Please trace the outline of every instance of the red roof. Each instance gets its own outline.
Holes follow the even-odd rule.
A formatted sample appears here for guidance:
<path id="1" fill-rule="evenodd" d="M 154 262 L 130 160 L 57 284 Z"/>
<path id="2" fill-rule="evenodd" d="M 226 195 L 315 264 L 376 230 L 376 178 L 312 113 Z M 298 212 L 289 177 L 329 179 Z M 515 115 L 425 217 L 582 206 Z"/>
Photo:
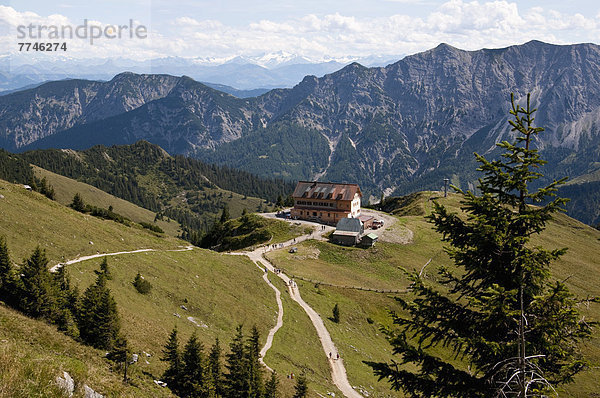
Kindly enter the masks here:
<path id="1" fill-rule="evenodd" d="M 330 182 L 321 182 L 299 181 L 292 196 L 295 198 L 318 199 L 349 200 L 353 200 L 357 193 L 362 198 L 362 192 L 357 184 L 332 183 Z"/>

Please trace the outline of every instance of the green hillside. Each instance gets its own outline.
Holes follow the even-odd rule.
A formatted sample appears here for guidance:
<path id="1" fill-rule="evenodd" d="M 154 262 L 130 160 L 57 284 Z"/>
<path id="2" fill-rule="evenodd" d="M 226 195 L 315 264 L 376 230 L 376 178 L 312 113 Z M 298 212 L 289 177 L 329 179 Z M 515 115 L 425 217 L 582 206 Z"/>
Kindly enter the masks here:
<path id="1" fill-rule="evenodd" d="M 270 203 L 274 203 L 279 196 L 286 197 L 294 189 L 291 182 L 282 180 L 259 178 L 250 173 L 212 165 L 181 156 L 172 157 L 161 148 L 144 141 L 132 145 L 107 147 L 97 146 L 83 151 L 63 150 L 45 150 L 28 152 L 17 156 L 33 164 L 53 172 L 91 185 L 115 196 L 157 213 L 160 217 L 175 219 L 185 231 L 207 232 L 224 206 L 228 206 L 233 217 L 240 216 L 244 208 L 250 211 L 262 210 Z"/>
<path id="2" fill-rule="evenodd" d="M 154 223 L 156 213 L 141 207 L 125 200 L 116 197 L 88 184 L 74 180 L 41 168 L 37 166 L 33 166 L 35 176 L 41 179 L 45 178 L 54 189 L 55 193 L 55 200 L 64 205 L 67 205 L 71 203 L 75 194 L 79 193 L 84 201 L 86 203 L 103 208 L 113 207 L 113 211 L 138 223 L 141 222 Z M 170 236 L 177 236 L 181 232 L 179 224 L 175 220 L 157 220 L 156 224 Z"/>
<path id="3" fill-rule="evenodd" d="M 459 198 L 455 194 L 441 199 L 438 192 L 423 192 L 408 197 L 387 199 L 386 211 L 396 214 L 409 214 L 398 218 L 392 229 L 396 234 L 407 229 L 412 231 L 412 241 L 408 244 L 393 243 L 384 234 L 375 246 L 368 249 L 341 247 L 327 242 L 309 241 L 298 244 L 298 253 L 292 254 L 282 250 L 269 253 L 267 257 L 289 275 L 294 275 L 299 281 L 305 300 L 325 318 L 331 316 L 331 308 L 338 302 L 342 316 L 339 324 L 327 323 L 330 333 L 347 359 L 347 371 L 352 384 L 375 386 L 375 396 L 384 392 L 374 379 L 371 369 L 362 363 L 363 360 L 388 360 L 392 358 L 389 352 L 391 348 L 377 329 L 377 323 L 388 324 L 389 318 L 385 312 L 386 308 L 394 309 L 393 294 L 360 290 L 351 287 L 367 288 L 377 290 L 403 290 L 409 287 L 401 269 L 422 271 L 426 276 L 435 280 L 437 268 L 442 265 L 453 266 L 442 248 L 440 237 L 422 216 L 432 211 L 431 199 L 436 198 L 447 207 L 459 212 Z M 550 248 L 569 247 L 567 254 L 554 264 L 552 269 L 553 277 L 559 280 L 566 280 L 570 290 L 581 298 L 600 296 L 600 232 L 580 222 L 561 214 L 549 224 L 547 230 L 532 242 Z M 561 397 L 588 397 L 600 390 L 600 329 L 596 329 L 592 340 L 583 348 L 592 364 L 592 369 L 577 376 L 575 383 L 562 389 Z M 600 304 L 591 302 L 580 308 L 588 320 L 600 320 Z"/>
<path id="4" fill-rule="evenodd" d="M 22 186 L 0 181 L 0 231 L 6 236 L 11 257 L 18 265 L 38 244 L 46 249 L 51 265 L 80 256 L 147 248 L 155 251 L 107 257 L 113 278 L 108 284 L 117 302 L 123 330 L 134 353 L 140 353 L 140 361 L 130 368 L 136 388 L 131 389 L 119 382 L 120 376 L 111 372 L 109 362 L 101 358 L 105 353 L 80 345 L 40 321 L 29 320 L 11 310 L 0 308 L 0 340 L 7 340 L 9 344 L 0 343 L 0 355 L 16 359 L 0 365 L 0 396 L 29 396 L 31 391 L 50 391 L 40 396 L 55 396 L 54 378 L 65 369 L 82 382 L 89 380 L 97 390 L 110 396 L 160 396 L 168 393 L 162 388 L 157 394 L 153 379 L 159 379 L 166 365 L 158 360 L 171 328 L 177 325 L 181 341 L 186 341 L 194 331 L 207 350 L 218 336 L 225 353 L 237 324 L 243 324 L 247 334 L 254 324 L 260 330 L 262 346 L 270 328 L 274 327 L 277 311 L 274 292 L 262 279 L 263 272 L 245 256 L 220 254 L 202 249 L 188 250 L 182 247 L 186 242 L 170 237 L 160 237 L 144 229 L 131 227 L 79 213 L 37 193 L 25 190 Z M 265 361 L 280 373 L 281 390 L 284 397 L 292 395 L 294 380 L 285 379 L 285 374 L 299 374 L 306 368 L 311 390 L 325 394 L 329 391 L 337 392 L 330 379 L 328 365 L 313 327 L 305 313 L 284 294 L 286 323 L 279 333 Z M 101 259 L 91 259 L 66 266 L 66 271 L 81 292 L 94 281 Z M 142 296 L 131 283 L 138 272 L 153 285 L 150 293 Z M 19 377 L 31 378 L 31 386 L 22 391 L 15 387 L 3 387 L 4 383 Z M 32 366 L 36 360 L 45 365 L 38 369 Z M 49 330 L 50 336 L 46 342 L 40 337 Z M 284 284 L 277 282 L 281 292 L 285 291 Z M 23 325 L 15 329 L 14 324 Z"/>
<path id="5" fill-rule="evenodd" d="M 0 397 L 20 398 L 39 397 L 63 397 L 55 381 L 57 376 L 62 376 L 64 371 L 68 372 L 76 384 L 75 397 L 84 397 L 84 384 L 109 397 L 171 397 L 169 391 L 156 385 L 138 370 L 132 367 L 130 384 L 123 384 L 122 375 L 111 370 L 111 364 L 103 357 L 105 352 L 75 342 L 70 338 L 57 331 L 55 327 L 38 320 L 33 320 L 0 304 Z"/>
<path id="6" fill-rule="evenodd" d="M 142 248 L 175 249 L 188 243 L 181 240 L 164 236 L 159 236 L 138 226 L 128 227 L 109 220 L 102 220 L 95 217 L 79 213 L 59 203 L 49 200 L 40 194 L 28 191 L 21 186 L 8 183 L 0 179 L 0 193 L 5 197 L 0 200 L 0 231 L 5 235 L 14 260 L 18 262 L 29 254 L 37 244 L 45 249 L 52 265 L 67 259 L 100 253 L 134 250 Z"/>

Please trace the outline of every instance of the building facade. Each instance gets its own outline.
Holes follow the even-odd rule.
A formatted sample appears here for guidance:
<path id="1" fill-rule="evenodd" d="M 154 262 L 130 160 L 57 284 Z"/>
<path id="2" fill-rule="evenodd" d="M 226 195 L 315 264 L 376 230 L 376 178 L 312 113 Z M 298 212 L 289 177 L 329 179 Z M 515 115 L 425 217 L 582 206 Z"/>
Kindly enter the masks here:
<path id="1" fill-rule="evenodd" d="M 291 210 L 291 217 L 295 219 L 300 219 L 320 222 L 326 224 L 335 225 L 342 219 L 348 217 L 360 217 L 362 192 L 357 184 L 348 184 L 321 182 L 299 181 L 292 196 L 294 201 L 294 206 Z"/>

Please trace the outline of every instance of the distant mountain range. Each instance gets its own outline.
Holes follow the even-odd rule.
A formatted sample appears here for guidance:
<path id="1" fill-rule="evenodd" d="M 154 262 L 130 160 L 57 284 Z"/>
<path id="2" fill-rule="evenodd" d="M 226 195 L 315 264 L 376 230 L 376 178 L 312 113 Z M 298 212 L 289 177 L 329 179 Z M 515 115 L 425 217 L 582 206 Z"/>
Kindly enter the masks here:
<path id="1" fill-rule="evenodd" d="M 209 85 L 218 85 L 230 94 L 240 97 L 257 96 L 273 88 L 293 87 L 307 75 L 321 76 L 335 71 L 352 62 L 359 62 L 368 66 L 383 66 L 395 61 L 401 56 L 393 57 L 372 56 L 368 57 L 351 57 L 333 60 L 311 60 L 281 51 L 253 57 L 236 57 L 219 59 L 207 58 L 192 58 L 170 57 L 140 61 L 128 59 L 82 59 L 59 58 L 52 61 L 45 58 L 33 61 L 29 58 L 0 57 L 0 94 L 37 85 L 44 82 L 67 79 L 109 80 L 117 74 L 126 71 L 142 74 L 166 74 L 180 76 L 185 75 Z"/>
<path id="2" fill-rule="evenodd" d="M 531 92 L 533 105 L 537 107 L 536 124 L 547 128 L 535 143 L 549 163 L 542 171 L 550 178 L 565 176 L 600 175 L 600 46 L 593 44 L 559 46 L 534 41 L 501 49 L 465 51 L 443 44 L 431 50 L 407 57 L 385 67 L 368 68 L 355 63 L 320 78 L 308 76 L 291 89 L 275 89 L 254 98 L 239 99 L 186 77 L 124 73 L 107 82 L 72 80 L 47 83 L 35 88 L 0 97 L 0 145 L 12 151 L 53 147 L 82 149 L 97 144 L 128 144 L 144 139 L 161 146 L 170 153 L 181 153 L 271 177 L 310 178 L 358 182 L 364 191 L 378 197 L 383 191 L 387 194 L 439 188 L 446 176 L 459 186 L 469 187 L 476 178 L 473 151 L 496 157 L 495 143 L 510 138 L 508 115 L 510 94 L 514 93 L 521 104 Z M 589 223 L 600 219 L 600 214 L 580 216 Z M 587 186 L 587 192 L 600 196 Z M 586 179 L 581 186 L 594 182 Z"/>

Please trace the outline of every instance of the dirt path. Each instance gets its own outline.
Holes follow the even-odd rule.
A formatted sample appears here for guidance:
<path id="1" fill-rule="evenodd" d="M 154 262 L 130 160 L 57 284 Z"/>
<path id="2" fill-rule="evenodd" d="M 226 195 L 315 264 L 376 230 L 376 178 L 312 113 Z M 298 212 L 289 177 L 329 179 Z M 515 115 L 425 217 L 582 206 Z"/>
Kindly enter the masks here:
<path id="1" fill-rule="evenodd" d="M 251 252 L 239 253 L 246 255 L 259 266 L 265 267 L 283 280 L 286 284 L 291 298 L 299 304 L 308 315 L 316 330 L 320 340 L 324 353 L 328 359 L 331 371 L 332 379 L 334 383 L 345 396 L 351 398 L 360 398 L 363 396 L 356 392 L 352 387 L 348 380 L 344 363 L 343 358 L 337 359 L 338 351 L 319 314 L 302 299 L 299 289 L 294 281 L 282 272 L 276 274 L 274 265 L 263 257 L 264 253 L 279 248 L 289 247 L 308 239 L 324 239 L 323 235 L 335 228 L 329 227 L 320 230 L 321 225 L 313 223 L 307 223 L 313 226 L 317 226 L 317 231 L 280 244 L 272 245 L 256 249 Z"/>
<path id="2" fill-rule="evenodd" d="M 163 250 L 149 249 L 140 249 L 131 251 L 127 251 L 108 253 L 100 253 L 81 257 L 61 263 L 57 264 L 50 268 L 50 272 L 56 272 L 60 268 L 66 265 L 69 265 L 96 258 L 108 256 L 114 256 L 118 255 L 138 253 L 145 252 L 153 252 L 160 251 L 173 252 L 186 251 L 193 250 L 194 246 L 187 246 L 187 247 L 180 249 Z"/>
<path id="3" fill-rule="evenodd" d="M 276 325 L 269 331 L 265 344 L 262 348 L 260 352 L 260 357 L 259 361 L 270 371 L 273 372 L 273 369 L 268 366 L 264 361 L 264 358 L 267 352 L 272 346 L 273 340 L 275 334 L 283 325 L 283 304 L 281 298 L 281 292 L 272 284 L 268 278 L 269 274 L 265 272 L 263 275 L 263 278 L 268 285 L 275 291 L 276 299 L 278 306 L 278 313 Z M 259 268 L 263 269 L 259 264 L 259 263 L 254 262 Z"/>

